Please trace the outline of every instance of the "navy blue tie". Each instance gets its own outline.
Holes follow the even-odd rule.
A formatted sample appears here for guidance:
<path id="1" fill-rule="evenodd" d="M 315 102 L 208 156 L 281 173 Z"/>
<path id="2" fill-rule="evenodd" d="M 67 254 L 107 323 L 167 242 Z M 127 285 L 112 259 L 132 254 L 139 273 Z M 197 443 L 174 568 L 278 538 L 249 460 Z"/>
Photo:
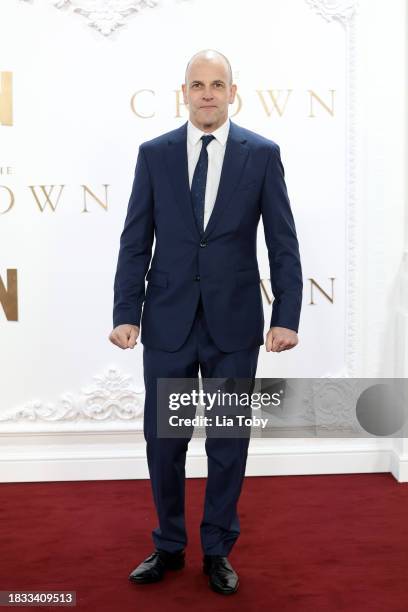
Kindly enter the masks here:
<path id="1" fill-rule="evenodd" d="M 207 145 L 216 137 L 212 135 L 201 136 L 202 146 L 199 158 L 197 163 L 195 169 L 191 186 L 191 194 L 194 214 L 196 219 L 197 226 L 201 235 L 204 231 L 204 216 L 205 196 L 207 176 L 208 166 L 208 158 Z"/>

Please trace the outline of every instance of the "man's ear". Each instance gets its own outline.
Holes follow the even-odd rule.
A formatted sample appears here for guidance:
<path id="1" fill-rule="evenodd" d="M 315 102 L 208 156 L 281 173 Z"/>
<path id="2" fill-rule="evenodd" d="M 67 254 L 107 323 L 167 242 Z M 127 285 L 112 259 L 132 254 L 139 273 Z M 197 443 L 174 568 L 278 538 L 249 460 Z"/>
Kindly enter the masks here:
<path id="1" fill-rule="evenodd" d="M 228 103 L 232 104 L 234 103 L 237 90 L 237 85 L 233 84 L 232 86 L 231 84 L 231 89 L 230 102 Z"/>

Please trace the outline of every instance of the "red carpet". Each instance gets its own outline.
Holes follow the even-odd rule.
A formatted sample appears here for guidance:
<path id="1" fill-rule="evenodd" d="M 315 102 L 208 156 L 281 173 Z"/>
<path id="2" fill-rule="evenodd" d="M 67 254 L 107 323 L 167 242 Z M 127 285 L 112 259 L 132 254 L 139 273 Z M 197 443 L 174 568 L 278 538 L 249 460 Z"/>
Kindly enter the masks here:
<path id="1" fill-rule="evenodd" d="M 230 597 L 211 592 L 201 571 L 201 555 L 199 534 L 205 479 L 187 480 L 186 496 L 189 539 L 186 568 L 179 572 L 167 573 L 163 582 L 152 585 L 133 585 L 127 579 L 129 572 L 153 551 L 150 531 L 156 525 L 149 481 L 112 481 L 0 484 L 0 590 L 77 590 L 77 610 L 102 612 L 153 611 L 191 610 L 221 612 L 225 610 L 318 612 L 322 611 L 373 612 L 408 612 L 408 485 L 397 483 L 390 474 L 269 477 L 246 477 L 240 502 L 241 535 L 229 558 L 240 577 L 240 590 Z"/>

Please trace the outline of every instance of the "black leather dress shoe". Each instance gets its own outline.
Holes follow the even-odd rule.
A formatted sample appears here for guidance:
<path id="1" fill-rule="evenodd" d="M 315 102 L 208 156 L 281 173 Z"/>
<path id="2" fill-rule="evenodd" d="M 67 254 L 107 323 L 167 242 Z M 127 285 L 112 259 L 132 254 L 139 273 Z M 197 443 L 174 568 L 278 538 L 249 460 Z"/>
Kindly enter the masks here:
<path id="1" fill-rule="evenodd" d="M 129 580 L 136 583 L 150 583 L 160 581 L 164 576 L 165 570 L 179 570 L 183 568 L 185 564 L 185 553 L 184 549 L 175 553 L 170 553 L 160 549 L 155 549 L 155 551 L 140 564 L 129 576 Z"/>
<path id="2" fill-rule="evenodd" d="M 215 591 L 222 594 L 232 594 L 237 591 L 239 584 L 238 576 L 229 562 L 227 557 L 218 555 L 204 555 L 203 562 L 203 572 L 209 576 L 209 586 Z"/>

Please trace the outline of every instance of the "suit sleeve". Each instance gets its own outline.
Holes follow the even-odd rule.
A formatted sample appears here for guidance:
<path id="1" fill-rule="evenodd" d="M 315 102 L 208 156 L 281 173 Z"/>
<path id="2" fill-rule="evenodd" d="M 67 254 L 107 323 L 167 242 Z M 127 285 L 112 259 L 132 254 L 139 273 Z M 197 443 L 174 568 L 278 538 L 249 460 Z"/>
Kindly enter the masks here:
<path id="1" fill-rule="evenodd" d="M 302 299 L 303 286 L 301 262 L 295 224 L 286 187 L 284 175 L 284 169 L 281 159 L 279 146 L 274 144 L 268 160 L 261 199 L 261 211 L 268 254 L 272 292 L 274 297 L 270 327 L 279 326 L 298 331 Z"/>
<path id="2" fill-rule="evenodd" d="M 151 257 L 154 234 L 153 203 L 153 191 L 144 150 L 140 146 L 136 165 L 133 183 L 123 230 L 120 239 L 120 245 L 114 284 L 113 326 L 124 324 L 140 325 L 142 307 L 145 297 L 145 278 Z"/>

